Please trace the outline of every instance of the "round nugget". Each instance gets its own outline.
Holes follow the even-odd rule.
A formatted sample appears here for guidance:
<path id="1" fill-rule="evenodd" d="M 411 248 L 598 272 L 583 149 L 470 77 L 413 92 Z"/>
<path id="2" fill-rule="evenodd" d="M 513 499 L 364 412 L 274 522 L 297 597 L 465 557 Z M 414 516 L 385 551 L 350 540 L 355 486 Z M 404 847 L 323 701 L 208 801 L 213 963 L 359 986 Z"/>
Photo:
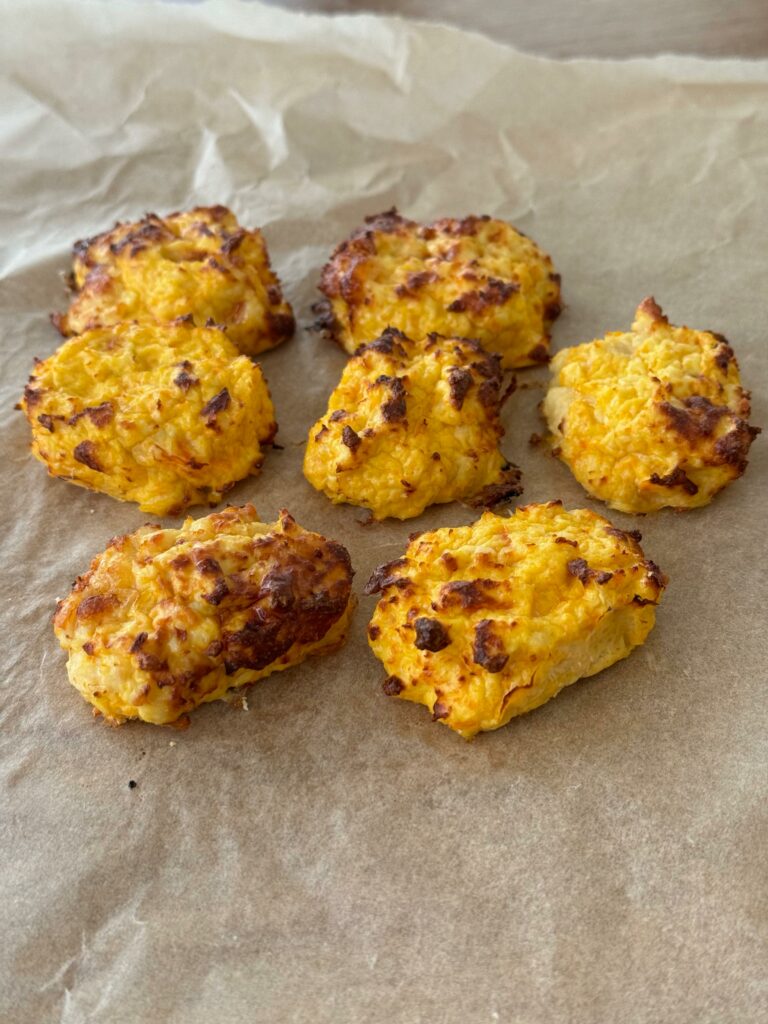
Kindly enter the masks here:
<path id="1" fill-rule="evenodd" d="M 366 219 L 365 226 L 336 248 L 323 271 L 320 288 L 328 300 L 316 307 L 321 316 L 318 322 L 348 353 L 379 335 L 389 325 L 418 340 L 432 333 L 477 339 L 489 352 L 500 354 L 505 369 L 547 361 L 551 326 L 560 311 L 560 276 L 554 273 L 550 257 L 508 223 L 488 217 L 445 218 L 423 226 L 400 216 L 394 210 Z"/>
<path id="2" fill-rule="evenodd" d="M 351 592 L 352 571 L 348 552 L 341 545 L 301 528 L 285 510 L 271 526 L 259 522 L 253 505 L 229 508 L 195 521 L 188 519 L 179 530 L 145 526 L 134 533 L 115 538 L 76 581 L 70 596 L 59 602 L 54 619 L 54 631 L 67 655 L 70 682 L 113 725 L 135 717 L 154 724 L 169 724 L 201 704 L 224 697 L 226 692 L 297 664 L 311 655 L 333 650 L 344 641 L 354 602 Z"/>
<path id="3" fill-rule="evenodd" d="M 243 354 L 254 355 L 278 345 L 294 333 L 294 320 L 291 307 L 283 298 L 279 280 L 271 269 L 267 249 L 260 231 L 241 228 L 234 215 L 225 206 L 199 207 L 162 218 L 150 213 L 138 223 L 118 224 L 110 231 L 75 243 L 72 281 L 76 293 L 67 312 L 51 318 L 64 336 L 79 334 L 94 327 L 132 320 L 169 322 L 189 314 L 197 326 L 216 325 L 225 328 L 231 340 Z"/>
<path id="4" fill-rule="evenodd" d="M 32 429 L 32 454 L 47 466 L 50 474 L 119 499 L 138 502 L 141 509 L 156 515 L 177 514 L 195 503 L 215 503 L 239 480 L 259 470 L 263 460 L 261 445 L 270 444 L 277 430 L 272 402 L 260 368 L 238 352 L 221 330 L 196 328 L 187 323 L 168 325 L 141 323 L 98 328 L 65 342 L 51 357 L 37 364 L 20 402 Z"/>
<path id="5" fill-rule="evenodd" d="M 493 730 L 554 697 L 565 686 L 608 667 L 643 642 L 655 623 L 655 608 L 668 581 L 655 564 L 644 558 L 639 533 L 618 530 L 606 519 L 588 510 L 565 511 L 559 501 L 518 508 L 510 519 L 486 512 L 474 525 L 423 533 L 411 542 L 404 556 L 375 570 L 365 592 L 382 594 L 368 628 L 369 644 L 388 672 L 384 692 L 428 706 L 436 719 L 469 739 L 479 731 Z"/>
<path id="6" fill-rule="evenodd" d="M 646 513 L 665 507 L 690 508 L 705 505 L 725 486 L 744 472 L 750 445 L 759 431 L 746 422 L 750 412 L 749 393 L 742 389 L 734 352 L 723 335 L 672 326 L 651 297 L 637 308 L 635 321 L 630 332 L 613 332 L 600 339 L 561 351 L 552 360 L 553 380 L 542 407 L 553 436 L 556 454 L 567 464 L 580 484 L 591 494 L 623 512 Z"/>
<path id="7" fill-rule="evenodd" d="M 419 515 L 428 505 L 463 499 L 479 506 L 491 506 L 521 493 L 519 470 L 507 461 L 497 445 L 504 432 L 500 419 L 502 375 L 498 356 L 490 356 L 474 341 L 434 336 L 418 344 L 391 327 L 378 340 L 361 348 L 344 369 L 340 383 L 330 397 L 327 413 L 310 429 L 303 470 L 310 483 L 336 503 L 344 502 L 369 508 L 375 518 L 393 517 L 403 519 Z"/>

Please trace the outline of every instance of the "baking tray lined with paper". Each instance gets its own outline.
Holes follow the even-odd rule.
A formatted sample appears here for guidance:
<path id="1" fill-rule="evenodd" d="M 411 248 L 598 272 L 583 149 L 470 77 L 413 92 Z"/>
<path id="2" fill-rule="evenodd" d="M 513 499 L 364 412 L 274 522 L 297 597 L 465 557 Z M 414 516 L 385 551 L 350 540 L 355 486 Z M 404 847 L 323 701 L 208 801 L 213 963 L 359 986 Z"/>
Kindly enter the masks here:
<path id="1" fill-rule="evenodd" d="M 766 425 L 765 300 L 768 149 L 768 65 L 663 58 L 626 64 L 540 61 L 459 31 L 368 17 L 327 20 L 223 2 L 194 7 L 34 2 L 2 39 L 3 181 L 0 246 L 5 519 L 4 694 L 1 707 L 5 933 L 0 956 L 0 1018 L 16 1021 L 447 1021 L 759 1020 L 763 1015 L 765 702 L 764 571 L 765 437 L 756 440 L 746 475 L 702 510 L 637 518 L 609 512 L 617 527 L 642 529 L 644 549 L 671 577 L 654 632 L 632 656 L 495 733 L 466 744 L 419 709 L 381 694 L 382 671 L 363 635 L 375 601 L 361 590 L 374 567 L 402 554 L 410 531 L 473 522 L 476 513 L 458 504 L 433 507 L 413 521 L 360 525 L 361 510 L 329 504 L 301 475 L 304 442 L 345 365 L 345 353 L 309 330 L 319 271 L 334 246 L 367 216 L 392 206 L 417 219 L 485 213 L 504 218 L 535 238 L 562 273 L 566 308 L 554 328 L 554 350 L 624 327 L 643 296 L 653 293 L 673 322 L 722 332 L 731 340 L 753 400 L 752 423 Z M 282 450 L 270 452 L 260 475 L 236 486 L 227 500 L 254 503 L 265 522 L 286 506 L 301 524 L 349 547 L 360 604 L 344 649 L 253 685 L 243 712 L 220 702 L 200 708 L 183 734 L 137 724 L 105 729 L 71 687 L 50 623 L 56 601 L 108 540 L 147 521 L 136 507 L 50 479 L 28 453 L 28 425 L 14 408 L 36 357 L 47 357 L 59 342 L 47 314 L 62 307 L 71 243 L 123 219 L 219 201 L 232 207 L 242 224 L 260 226 L 300 326 L 293 340 L 259 357 L 276 409 Z M 528 444 L 548 373 L 532 368 L 504 408 L 504 452 L 523 469 L 524 503 L 561 497 L 568 508 L 606 509 L 586 497 L 565 466 Z"/>

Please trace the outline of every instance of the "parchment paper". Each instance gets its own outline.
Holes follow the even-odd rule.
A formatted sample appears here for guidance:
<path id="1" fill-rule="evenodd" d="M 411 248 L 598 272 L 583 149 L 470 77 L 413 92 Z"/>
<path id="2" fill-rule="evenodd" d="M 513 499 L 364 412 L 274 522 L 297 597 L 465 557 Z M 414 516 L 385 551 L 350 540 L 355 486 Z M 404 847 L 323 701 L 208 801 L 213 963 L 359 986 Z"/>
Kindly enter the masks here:
<path id="1" fill-rule="evenodd" d="M 653 293 L 674 321 L 721 331 L 731 339 L 754 397 L 753 423 L 768 425 L 765 358 L 768 200 L 768 65 L 666 58 L 628 63 L 553 63 L 520 55 L 475 35 L 388 19 L 300 17 L 254 4 L 213 3 L 197 7 L 29 2 L 3 4 L 0 229 L 2 280 L 3 565 L 2 864 L 0 1020 L 11 1022 L 271 1022 L 430 1024 L 605 1022 L 754 1022 L 766 1020 L 766 440 L 758 438 L 747 475 L 702 512 L 613 521 L 642 529 L 646 551 L 672 578 L 652 636 L 633 656 L 500 731 L 467 744 L 415 706 L 383 697 L 380 670 L 363 637 L 374 599 L 363 598 L 346 649 L 251 688 L 248 713 L 218 703 L 199 710 L 185 734 L 136 724 L 112 730 L 99 723 L 70 684 L 49 624 L 54 603 L 109 537 L 146 521 L 137 508 L 51 480 L 27 453 L 28 427 L 13 408 L 35 356 L 47 356 L 59 342 L 47 316 L 66 302 L 61 281 L 72 241 L 122 219 L 202 203 L 229 203 L 246 225 L 261 224 L 299 320 L 308 325 L 319 268 L 334 244 L 367 215 L 395 204 L 414 218 L 485 212 L 511 219 L 550 251 L 563 277 L 567 309 L 554 329 L 557 348 L 626 326 L 639 299 Z M 471 521 L 460 504 L 435 508 L 416 521 L 362 528 L 360 510 L 334 507 L 301 476 L 302 442 L 344 365 L 342 352 L 302 327 L 293 341 L 261 359 L 275 398 L 284 450 L 270 454 L 261 476 L 236 488 L 232 501 L 252 500 L 267 520 L 285 505 L 305 524 L 347 544 L 361 589 L 373 566 L 402 552 L 409 531 Z M 593 506 L 564 467 L 528 445 L 546 371 L 533 371 L 506 409 L 506 452 L 524 468 L 525 500 Z"/>

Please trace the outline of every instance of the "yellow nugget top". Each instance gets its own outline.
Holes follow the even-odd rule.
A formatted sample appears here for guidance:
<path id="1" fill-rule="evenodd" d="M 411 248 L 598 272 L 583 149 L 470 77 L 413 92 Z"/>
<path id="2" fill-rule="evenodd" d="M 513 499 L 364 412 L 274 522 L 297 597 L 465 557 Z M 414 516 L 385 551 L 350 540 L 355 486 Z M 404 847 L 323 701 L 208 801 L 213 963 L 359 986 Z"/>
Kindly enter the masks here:
<path id="1" fill-rule="evenodd" d="M 639 533 L 618 530 L 606 519 L 588 510 L 566 511 L 558 501 L 521 507 L 509 519 L 487 512 L 471 526 L 441 529 L 416 536 L 402 557 L 376 570 L 365 591 L 382 594 L 368 628 L 370 646 L 387 671 L 384 692 L 429 707 L 435 719 L 469 739 L 480 730 L 493 730 L 554 697 L 565 686 L 608 667 L 643 642 L 655 623 L 655 608 L 668 581 L 657 565 L 643 557 Z"/>
<path id="2" fill-rule="evenodd" d="M 343 642 L 354 604 L 351 592 L 352 569 L 345 547 L 300 527 L 285 510 L 274 525 L 262 524 L 253 505 L 229 508 L 195 521 L 187 519 L 179 530 L 145 526 L 131 534 L 115 538 L 76 581 L 70 595 L 58 603 L 53 630 L 68 655 L 67 671 L 74 687 L 113 725 L 135 717 L 154 724 L 170 724 L 200 704 L 221 698 L 232 689 L 293 666 L 313 654 L 331 650 Z"/>
<path id="3" fill-rule="evenodd" d="M 689 508 L 705 505 L 725 486 L 744 472 L 750 445 L 759 430 L 746 422 L 750 412 L 749 393 L 741 388 L 738 365 L 732 349 L 722 335 L 670 325 L 655 301 L 649 297 L 638 307 L 631 331 L 610 333 L 603 338 L 563 350 L 552 358 L 553 380 L 542 407 L 558 456 L 567 464 L 580 484 L 591 494 L 623 512 L 653 512 L 665 506 Z"/>
<path id="4" fill-rule="evenodd" d="M 346 364 L 340 383 L 330 397 L 326 414 L 310 429 L 303 470 L 310 483 L 336 503 L 345 502 L 369 508 L 375 518 L 393 517 L 403 519 L 419 515 L 428 505 L 462 499 L 479 506 L 491 506 L 521 493 L 519 470 L 508 462 L 498 447 L 503 431 L 500 418 L 502 376 L 498 356 L 490 356 L 473 341 L 435 336 L 417 343 L 391 327 L 378 340 L 361 348 Z"/>
<path id="5" fill-rule="evenodd" d="M 265 241 L 259 231 L 241 228 L 233 213 L 221 206 L 195 208 L 161 218 L 151 213 L 137 223 L 118 223 L 112 230 L 75 243 L 72 281 L 75 293 L 68 311 L 52 318 L 64 336 L 82 333 L 90 328 L 132 320 L 169 322 L 189 314 L 197 326 L 219 325 L 241 352 L 252 356 L 278 345 L 294 333 L 294 317 L 290 306 L 283 298 L 280 283 L 271 268 Z"/>
<path id="6" fill-rule="evenodd" d="M 551 260 L 537 245 L 506 222 L 488 217 L 445 218 L 423 226 L 392 211 L 366 219 L 365 225 L 337 247 L 323 271 L 320 287 L 328 302 L 319 304 L 320 323 L 348 353 L 378 336 L 391 325 L 418 341 L 431 333 L 477 339 L 489 352 L 501 354 L 504 369 L 547 361 L 551 326 L 560 311 L 560 276 L 554 272 Z"/>
<path id="7" fill-rule="evenodd" d="M 135 501 L 145 511 L 158 515 L 176 514 L 196 503 L 216 503 L 235 482 L 259 470 L 263 460 L 262 446 L 272 442 L 277 429 L 271 397 L 260 368 L 238 352 L 221 330 L 197 328 L 187 323 L 169 325 L 142 323 L 96 328 L 64 343 L 51 357 L 37 364 L 20 402 L 32 429 L 32 452 L 53 475 L 122 500 Z"/>

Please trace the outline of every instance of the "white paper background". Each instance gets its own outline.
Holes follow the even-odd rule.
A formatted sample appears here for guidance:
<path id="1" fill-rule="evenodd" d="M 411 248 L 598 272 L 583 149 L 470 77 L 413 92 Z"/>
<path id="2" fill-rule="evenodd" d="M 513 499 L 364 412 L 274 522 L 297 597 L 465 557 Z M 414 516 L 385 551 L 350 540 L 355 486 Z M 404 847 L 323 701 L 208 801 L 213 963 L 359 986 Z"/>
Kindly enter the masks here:
<path id="1" fill-rule="evenodd" d="M 557 64 L 520 55 L 459 31 L 367 17 L 332 21 L 230 2 L 193 7 L 38 2 L 1 4 L 0 413 L 4 430 L 3 694 L 0 706 L 2 861 L 0 1020 L 14 1022 L 262 1022 L 468 1024 L 476 1022 L 758 1022 L 767 1014 L 765 849 L 766 709 L 765 437 L 757 439 L 748 475 L 703 512 L 615 521 L 643 529 L 645 549 L 672 577 L 652 638 L 632 657 L 499 732 L 467 745 L 415 707 L 380 695 L 381 672 L 362 636 L 373 601 L 363 598 L 350 643 L 341 653 L 253 687 L 249 714 L 209 705 L 183 734 L 136 725 L 113 731 L 95 723 L 71 686 L 49 625 L 54 602 L 110 536 L 144 522 L 138 509 L 54 481 L 27 455 L 27 425 L 13 408 L 33 361 L 58 344 L 46 314 L 65 302 L 60 278 L 73 240 L 151 208 L 161 213 L 194 203 L 229 203 L 245 224 L 261 224 L 299 320 L 306 325 L 320 265 L 360 218 L 395 203 L 413 217 L 486 212 L 511 219 L 553 254 L 569 305 L 554 331 L 558 348 L 628 324 L 637 301 L 652 292 L 674 320 L 727 333 L 754 394 L 753 422 L 766 425 L 766 307 L 768 195 L 768 65 L 684 60 Z M 374 565 L 400 553 L 410 530 L 470 520 L 460 505 L 433 509 L 416 522 L 361 528 L 355 509 L 333 508 L 300 477 L 301 443 L 344 365 L 341 352 L 302 328 L 291 343 L 263 357 L 287 449 L 270 455 L 262 475 L 233 492 L 271 519 L 280 506 L 350 546 L 360 588 Z M 520 390 L 508 405 L 506 451 L 525 470 L 525 499 L 589 504 L 564 467 L 527 445 L 541 391 Z"/>

